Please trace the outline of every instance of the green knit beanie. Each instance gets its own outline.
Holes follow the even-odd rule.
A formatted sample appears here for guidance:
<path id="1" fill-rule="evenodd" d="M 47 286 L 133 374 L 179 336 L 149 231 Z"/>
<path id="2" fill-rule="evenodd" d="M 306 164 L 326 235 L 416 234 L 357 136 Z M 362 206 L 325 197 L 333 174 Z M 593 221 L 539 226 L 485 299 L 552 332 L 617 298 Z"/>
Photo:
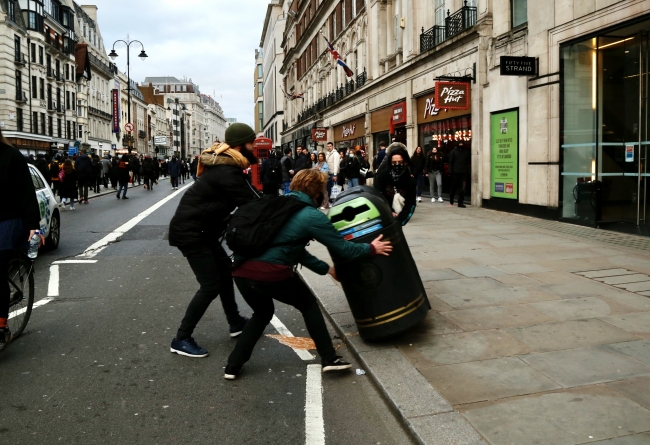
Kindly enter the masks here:
<path id="1" fill-rule="evenodd" d="M 256 138 L 255 131 L 251 127 L 246 124 L 242 123 L 233 123 L 226 129 L 225 134 L 225 142 L 232 147 L 240 146 L 248 142 L 253 142 Z"/>

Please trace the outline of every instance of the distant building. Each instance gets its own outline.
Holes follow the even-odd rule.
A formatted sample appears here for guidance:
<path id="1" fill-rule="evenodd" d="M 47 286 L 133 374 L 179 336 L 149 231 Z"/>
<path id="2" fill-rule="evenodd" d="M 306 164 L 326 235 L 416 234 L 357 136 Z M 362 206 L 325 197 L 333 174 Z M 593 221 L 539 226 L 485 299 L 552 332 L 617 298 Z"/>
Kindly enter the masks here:
<path id="1" fill-rule="evenodd" d="M 284 51 L 281 45 L 285 29 L 286 17 L 283 11 L 284 0 L 272 0 L 268 6 L 260 42 L 263 72 L 261 81 L 263 86 L 261 94 L 263 102 L 263 119 L 260 131 L 268 138 L 272 140 L 278 149 L 281 145 L 279 133 L 283 131 L 284 121 L 284 94 L 282 90 L 282 83 L 283 77 L 280 71 L 284 58 Z"/>
<path id="2" fill-rule="evenodd" d="M 261 48 L 255 51 L 255 58 L 256 62 L 254 76 L 254 82 L 253 86 L 254 90 L 254 107 L 253 114 L 255 123 L 254 128 L 256 133 L 262 132 L 264 124 L 263 84 L 263 53 Z"/>

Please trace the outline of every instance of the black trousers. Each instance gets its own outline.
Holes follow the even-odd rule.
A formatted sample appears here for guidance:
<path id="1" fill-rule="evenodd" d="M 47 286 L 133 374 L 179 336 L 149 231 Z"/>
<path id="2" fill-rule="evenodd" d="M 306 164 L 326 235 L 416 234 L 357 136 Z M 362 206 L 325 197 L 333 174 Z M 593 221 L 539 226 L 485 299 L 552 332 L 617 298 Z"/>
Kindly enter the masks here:
<path id="1" fill-rule="evenodd" d="M 154 182 L 154 180 L 152 177 L 151 179 L 147 176 L 145 176 L 144 179 L 144 183 L 147 188 L 151 190 L 152 190 Z"/>
<path id="2" fill-rule="evenodd" d="M 10 288 L 8 280 L 6 278 L 10 260 L 15 253 L 11 250 L 0 250 L 0 271 L 2 271 L 2 279 L 0 279 L 0 318 L 8 318 L 10 294 Z"/>
<path id="3" fill-rule="evenodd" d="M 196 326 L 213 300 L 220 295 L 222 305 L 229 325 L 240 323 L 241 319 L 235 299 L 234 287 L 231 272 L 232 263 L 230 258 L 222 247 L 212 247 L 206 246 L 197 250 L 183 252 L 187 259 L 191 268 L 195 275 L 200 287 L 189 304 L 176 336 L 177 340 L 184 340 L 191 337 Z"/>
<path id="4" fill-rule="evenodd" d="M 464 202 L 464 190 L 465 192 L 464 183 L 466 175 L 465 173 L 452 173 L 452 182 L 450 192 L 450 203 L 453 204 L 456 191 L 458 191 L 458 204 L 463 206 Z"/>
<path id="5" fill-rule="evenodd" d="M 228 360 L 228 365 L 241 366 L 249 360 L 256 344 L 274 315 L 274 299 L 292 306 L 300 311 L 304 319 L 308 332 L 315 343 L 320 357 L 324 360 L 332 360 L 337 356 L 334 348 L 321 311 L 316 299 L 308 287 L 297 275 L 289 279 L 277 282 L 263 282 L 240 278 L 235 278 L 235 282 L 242 296 L 254 312 L 250 320 L 246 325 L 237 343 Z"/>
<path id="6" fill-rule="evenodd" d="M 178 188 L 178 177 L 176 176 L 177 177 L 172 176 L 171 179 L 171 183 L 172 187 L 174 187 Z"/>
<path id="7" fill-rule="evenodd" d="M 263 184 L 263 194 L 265 195 L 274 196 L 278 196 L 279 194 L 279 184 Z"/>

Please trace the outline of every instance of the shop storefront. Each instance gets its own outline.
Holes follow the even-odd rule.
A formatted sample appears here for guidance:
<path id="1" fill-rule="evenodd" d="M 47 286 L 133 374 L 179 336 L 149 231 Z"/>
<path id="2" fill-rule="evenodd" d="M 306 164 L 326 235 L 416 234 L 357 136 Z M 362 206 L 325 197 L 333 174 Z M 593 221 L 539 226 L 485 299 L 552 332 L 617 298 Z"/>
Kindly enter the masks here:
<path id="1" fill-rule="evenodd" d="M 389 144 L 394 140 L 407 145 L 406 126 L 406 112 L 407 114 L 406 100 L 401 102 L 382 108 L 371 113 L 371 127 L 373 142 L 374 155 L 379 149 L 379 144 L 382 142 Z"/>
<path id="2" fill-rule="evenodd" d="M 645 229 L 650 213 L 650 203 L 648 199 L 648 179 L 650 172 L 647 163 L 650 138 L 648 134 L 650 101 L 649 95 L 650 43 L 649 39 L 650 19 L 605 31 L 560 47 L 561 71 L 561 103 L 560 204 L 561 218 L 588 225 L 625 230 L 629 228 Z"/>
<path id="3" fill-rule="evenodd" d="M 44 154 L 47 156 L 52 156 L 56 154 L 58 148 L 57 144 L 52 145 L 51 138 L 44 136 L 41 140 L 35 139 L 29 139 L 18 136 L 23 133 L 14 134 L 12 131 L 8 131 L 3 134 L 11 144 L 18 149 L 26 156 L 33 155 Z"/>
<path id="4" fill-rule="evenodd" d="M 336 149 L 340 150 L 350 148 L 359 147 L 363 148 L 366 144 L 365 131 L 365 115 L 356 119 L 334 126 L 334 136 L 333 138 Z"/>
<path id="5" fill-rule="evenodd" d="M 423 151 L 427 154 L 435 147 L 443 158 L 445 167 L 443 174 L 443 192 L 448 194 L 451 182 L 448 169 L 448 161 L 450 153 L 461 141 L 467 150 L 472 150 L 471 109 L 440 109 L 435 107 L 435 92 L 431 92 L 418 98 L 417 103 L 418 145 L 422 147 Z M 466 196 L 470 196 L 471 182 L 468 175 L 466 190 Z"/>

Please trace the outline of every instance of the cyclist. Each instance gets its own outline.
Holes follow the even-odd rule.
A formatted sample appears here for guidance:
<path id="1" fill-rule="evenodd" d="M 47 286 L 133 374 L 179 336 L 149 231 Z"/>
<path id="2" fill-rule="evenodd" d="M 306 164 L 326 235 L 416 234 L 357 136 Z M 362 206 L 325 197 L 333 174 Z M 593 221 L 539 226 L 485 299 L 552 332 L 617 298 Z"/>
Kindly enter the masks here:
<path id="1" fill-rule="evenodd" d="M 5 195 L 6 203 L 0 207 L 0 270 L 6 274 L 15 249 L 27 248 L 29 240 L 39 228 L 40 220 L 40 210 L 30 172 L 24 156 L 5 139 L 0 131 L 0 190 L 13 190 L 14 192 Z M 0 280 L 0 351 L 4 350 L 7 344 L 11 339 L 11 333 L 8 327 L 8 322 L 10 295 L 9 282 L 5 279 Z M 41 243 L 45 242 L 41 234 Z"/>

